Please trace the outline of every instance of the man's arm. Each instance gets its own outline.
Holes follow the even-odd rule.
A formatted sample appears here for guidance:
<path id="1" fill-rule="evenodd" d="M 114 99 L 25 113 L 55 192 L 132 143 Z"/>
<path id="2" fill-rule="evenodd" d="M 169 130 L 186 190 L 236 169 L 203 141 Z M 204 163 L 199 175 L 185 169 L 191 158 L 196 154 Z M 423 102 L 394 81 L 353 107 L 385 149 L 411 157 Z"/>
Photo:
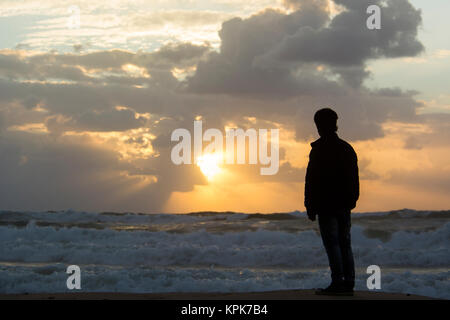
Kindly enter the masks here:
<path id="1" fill-rule="evenodd" d="M 313 205 L 313 179 L 314 165 L 315 167 L 314 160 L 314 156 L 313 151 L 312 149 L 309 156 L 309 160 L 306 172 L 305 181 L 304 200 L 304 204 L 307 210 L 307 214 L 309 219 L 313 222 L 315 220 L 316 212 L 314 212 Z"/>
<path id="2" fill-rule="evenodd" d="M 348 190 L 349 194 L 348 203 L 349 209 L 352 209 L 356 207 L 356 203 L 359 198 L 359 171 L 357 162 L 358 162 L 357 156 L 355 152 L 352 147 L 349 153 L 349 159 L 347 168 L 348 184 Z"/>
<path id="3" fill-rule="evenodd" d="M 360 193 L 359 178 L 359 171 L 357 161 L 357 156 L 355 152 L 354 154 L 354 160 L 352 168 L 352 193 L 353 203 L 352 201 L 353 208 L 356 207 L 356 203 L 359 198 Z"/>

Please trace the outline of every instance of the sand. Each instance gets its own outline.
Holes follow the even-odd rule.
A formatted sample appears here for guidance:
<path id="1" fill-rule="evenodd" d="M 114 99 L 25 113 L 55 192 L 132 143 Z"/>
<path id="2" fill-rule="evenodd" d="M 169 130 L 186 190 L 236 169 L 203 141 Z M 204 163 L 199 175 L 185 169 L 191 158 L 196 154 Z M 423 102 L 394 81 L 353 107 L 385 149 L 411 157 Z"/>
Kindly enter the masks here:
<path id="1" fill-rule="evenodd" d="M 200 293 L 196 292 L 190 293 L 124 293 L 102 292 L 81 292 L 59 293 L 7 294 L 0 294 L 0 300 L 331 300 L 426 300 L 430 300 L 433 298 L 409 294 L 361 291 L 356 291 L 353 297 L 341 297 L 319 296 L 315 295 L 313 290 L 281 290 L 279 291 L 253 292 L 219 293 Z"/>

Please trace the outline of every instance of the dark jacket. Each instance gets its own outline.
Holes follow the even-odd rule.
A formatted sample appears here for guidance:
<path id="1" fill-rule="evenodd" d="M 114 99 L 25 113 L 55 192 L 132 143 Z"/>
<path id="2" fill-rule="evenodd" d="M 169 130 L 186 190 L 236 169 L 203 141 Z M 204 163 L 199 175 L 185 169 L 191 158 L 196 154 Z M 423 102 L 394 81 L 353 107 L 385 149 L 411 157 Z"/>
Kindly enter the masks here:
<path id="1" fill-rule="evenodd" d="M 305 183 L 305 206 L 309 212 L 316 214 L 332 214 L 341 210 L 350 210 L 354 208 L 359 197 L 359 180 L 357 160 L 357 156 L 352 146 L 337 136 L 337 134 L 333 134 L 329 136 L 322 137 L 311 144 L 312 148 L 309 157 L 309 161 L 306 174 Z"/>

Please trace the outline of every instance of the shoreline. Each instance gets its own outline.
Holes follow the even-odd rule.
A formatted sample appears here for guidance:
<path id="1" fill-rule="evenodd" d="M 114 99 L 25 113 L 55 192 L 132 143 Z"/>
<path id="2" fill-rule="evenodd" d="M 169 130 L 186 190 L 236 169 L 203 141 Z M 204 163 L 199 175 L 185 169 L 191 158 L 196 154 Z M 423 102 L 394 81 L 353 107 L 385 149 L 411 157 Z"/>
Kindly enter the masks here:
<path id="1" fill-rule="evenodd" d="M 354 296 L 321 296 L 315 295 L 313 289 L 301 290 L 284 290 L 257 292 L 233 292 L 229 293 L 211 292 L 193 292 L 151 293 L 137 293 L 115 292 L 75 292 L 53 293 L 34 293 L 12 294 L 0 294 L 0 300 L 435 300 L 435 298 L 411 294 L 365 291 L 355 291 Z"/>

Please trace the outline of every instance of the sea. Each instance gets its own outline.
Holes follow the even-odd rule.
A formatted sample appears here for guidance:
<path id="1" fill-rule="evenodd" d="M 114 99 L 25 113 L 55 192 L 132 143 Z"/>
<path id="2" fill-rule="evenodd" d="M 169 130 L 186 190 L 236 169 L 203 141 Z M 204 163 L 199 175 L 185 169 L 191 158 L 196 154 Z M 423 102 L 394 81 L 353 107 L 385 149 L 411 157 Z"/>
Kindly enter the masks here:
<path id="1" fill-rule="evenodd" d="M 81 292 L 131 292 L 135 293 L 170 292 L 242 292 L 321 288 L 330 283 L 330 271 L 316 222 L 309 221 L 304 212 L 261 214 L 250 214 L 230 212 L 198 212 L 186 214 L 160 214 L 66 211 L 27 212 L 0 211 L 0 293 L 21 293 L 68 292 L 67 279 L 72 275 L 66 271 L 70 265 L 79 265 Z M 450 211 L 420 211 L 404 209 L 387 212 L 352 213 L 352 243 L 356 269 L 356 290 L 368 290 L 369 266 L 375 265 L 380 268 L 380 289 L 371 289 L 376 291 L 406 293 L 446 299 L 450 299 Z"/>

